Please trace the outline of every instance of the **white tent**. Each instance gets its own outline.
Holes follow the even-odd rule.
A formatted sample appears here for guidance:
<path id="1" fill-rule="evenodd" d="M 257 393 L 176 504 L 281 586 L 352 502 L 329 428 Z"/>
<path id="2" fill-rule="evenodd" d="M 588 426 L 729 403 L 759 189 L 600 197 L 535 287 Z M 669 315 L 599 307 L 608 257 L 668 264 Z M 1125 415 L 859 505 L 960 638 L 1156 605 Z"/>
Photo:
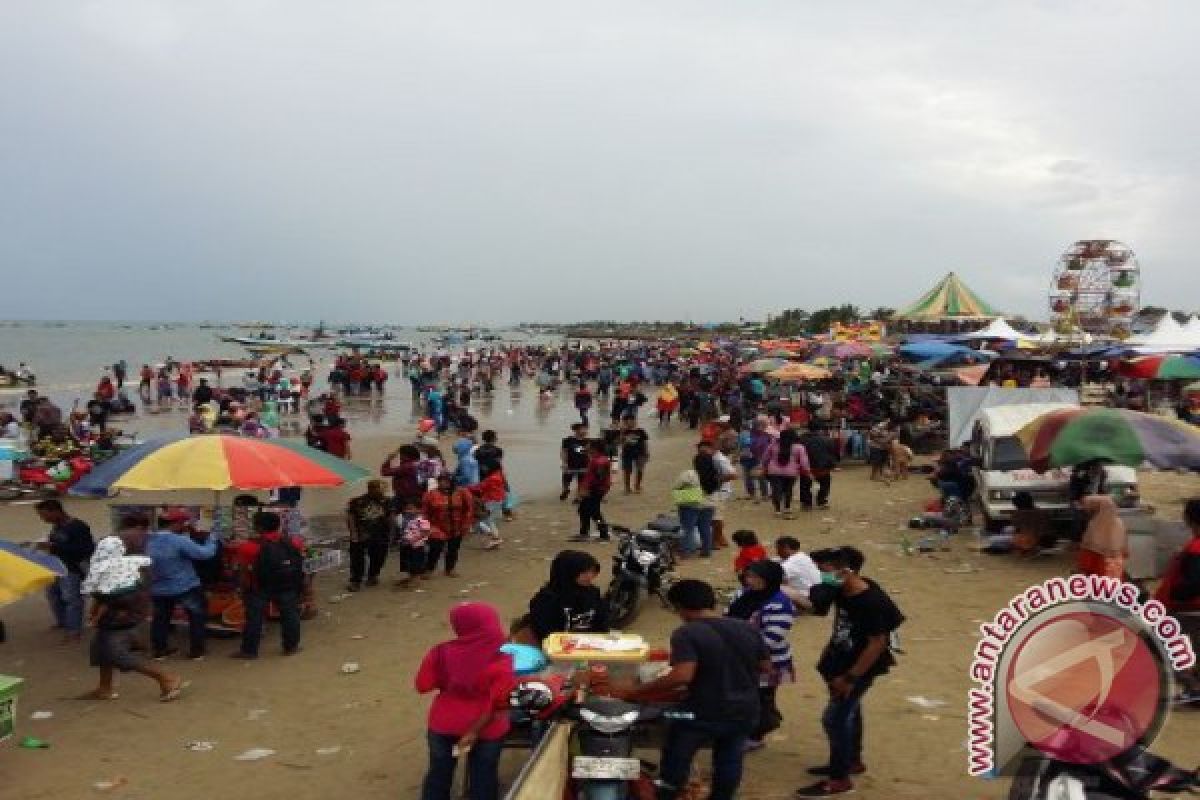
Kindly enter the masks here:
<path id="1" fill-rule="evenodd" d="M 1183 331 L 1188 342 L 1193 343 L 1200 347 L 1200 316 L 1193 315 L 1189 319 L 1183 326 Z"/>
<path id="2" fill-rule="evenodd" d="M 968 340 L 994 340 L 1017 341 L 1032 338 L 1016 330 L 1002 317 L 991 321 L 987 326 L 980 330 L 962 335 L 957 339 Z"/>
<path id="3" fill-rule="evenodd" d="M 1149 333 L 1132 337 L 1124 343 L 1136 352 L 1143 354 L 1173 352 L 1185 352 L 1200 348 L 1200 324 L 1190 329 L 1181 326 L 1170 313 L 1164 315 L 1154 330 Z M 1190 319 L 1188 325 L 1193 325 Z"/>

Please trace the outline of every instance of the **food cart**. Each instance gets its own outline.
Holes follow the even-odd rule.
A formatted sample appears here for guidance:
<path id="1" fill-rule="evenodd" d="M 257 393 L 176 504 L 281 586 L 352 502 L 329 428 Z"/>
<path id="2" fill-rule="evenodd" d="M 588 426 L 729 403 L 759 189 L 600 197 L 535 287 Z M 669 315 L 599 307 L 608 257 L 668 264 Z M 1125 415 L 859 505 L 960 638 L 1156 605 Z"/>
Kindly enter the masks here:
<path id="1" fill-rule="evenodd" d="M 283 522 L 282 532 L 286 536 L 296 536 L 305 541 L 305 585 L 301 601 L 301 618 L 312 619 L 317 613 L 313 579 L 317 573 L 337 569 L 342 565 L 342 553 L 335 540 L 317 540 L 310 532 L 307 520 L 297 509 L 289 506 L 266 504 L 253 505 L 240 504 L 231 506 L 211 505 L 171 505 L 171 510 L 181 509 L 190 513 L 193 530 L 216 537 L 219 543 L 218 554 L 208 561 L 195 563 L 208 601 L 208 631 L 217 635 L 239 635 L 244 624 L 244 611 L 239 590 L 243 582 L 243 566 L 236 560 L 237 544 L 249 538 L 252 516 L 259 511 L 277 512 Z M 160 505 L 114 504 L 109 509 L 113 530 L 119 529 L 121 519 L 132 516 L 144 518 L 149 522 L 151 530 L 159 529 L 158 518 L 167 507 Z M 177 606 L 173 620 L 175 624 L 187 624 L 186 610 Z M 267 608 L 268 619 L 278 619 L 278 612 L 273 603 Z"/>

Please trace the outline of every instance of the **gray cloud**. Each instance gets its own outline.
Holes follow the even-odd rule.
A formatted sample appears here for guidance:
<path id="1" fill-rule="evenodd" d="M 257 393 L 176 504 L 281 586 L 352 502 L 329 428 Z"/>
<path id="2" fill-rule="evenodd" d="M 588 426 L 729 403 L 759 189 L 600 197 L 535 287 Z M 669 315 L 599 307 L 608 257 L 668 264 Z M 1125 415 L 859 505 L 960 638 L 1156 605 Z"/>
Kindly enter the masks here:
<path id="1" fill-rule="evenodd" d="M 1200 18 L 1191 4 L 968 2 L 826 4 L 678 2 L 319 2 L 315 0 L 214 0 L 204 3 L 109 0 L 66 4 L 13 0 L 0 7 L 0 248 L 7 278 L 3 316 L 370 319 L 403 322 L 593 317 L 713 319 L 850 300 L 864 306 L 905 304 L 951 268 L 1000 307 L 1043 316 L 1050 269 L 1059 252 L 1078 237 L 1115 237 L 1132 244 L 1143 262 L 1146 301 L 1177 305 L 1194 286 L 1188 224 L 1197 200 L 1197 114 L 1186 79 L 1199 64 L 1187 36 Z"/>

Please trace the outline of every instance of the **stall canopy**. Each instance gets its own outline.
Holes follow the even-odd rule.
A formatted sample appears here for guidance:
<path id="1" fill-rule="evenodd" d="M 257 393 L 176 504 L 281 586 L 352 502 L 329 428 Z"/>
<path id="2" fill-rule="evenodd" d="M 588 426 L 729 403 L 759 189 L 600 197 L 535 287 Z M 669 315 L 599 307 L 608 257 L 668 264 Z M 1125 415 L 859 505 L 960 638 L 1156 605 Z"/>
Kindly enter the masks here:
<path id="1" fill-rule="evenodd" d="M 1028 339 L 1029 335 L 1021 333 L 1015 329 L 1003 318 L 997 318 L 980 330 L 962 335 L 956 338 L 963 340 L 987 340 L 1018 341 Z"/>
<path id="2" fill-rule="evenodd" d="M 895 317 L 899 319 L 928 321 L 948 319 L 989 319 L 999 316 L 992 306 L 983 300 L 963 282 L 955 273 L 951 272 L 913 304 L 897 313 Z"/>
<path id="3" fill-rule="evenodd" d="M 1171 352 L 1188 352 L 1200 349 L 1200 321 L 1194 317 L 1188 321 L 1187 325 L 1180 325 L 1171 314 L 1165 314 L 1152 332 L 1132 337 L 1124 342 L 1124 346 L 1134 352 L 1144 354 Z"/>

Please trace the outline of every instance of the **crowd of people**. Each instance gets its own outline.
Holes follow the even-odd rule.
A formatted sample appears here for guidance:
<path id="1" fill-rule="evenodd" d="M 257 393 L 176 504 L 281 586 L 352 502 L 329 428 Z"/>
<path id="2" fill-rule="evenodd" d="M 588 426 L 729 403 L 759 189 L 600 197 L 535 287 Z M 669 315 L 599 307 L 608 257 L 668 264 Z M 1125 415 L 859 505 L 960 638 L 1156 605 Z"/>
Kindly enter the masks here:
<path id="1" fill-rule="evenodd" d="M 711 798 L 736 797 L 746 755 L 767 745 L 769 735 L 786 725 L 777 697 L 801 676 L 789 637 L 797 618 L 831 615 L 832 631 L 814 666 L 827 691 L 821 718 L 828 745 L 828 761 L 808 769 L 814 780 L 797 797 L 844 795 L 868 768 L 863 749 L 864 696 L 896 665 L 895 635 L 905 617 L 883 587 L 866 574 L 865 554 L 849 545 L 807 551 L 795 536 L 780 536 L 768 547 L 750 529 L 725 530 L 739 504 L 768 503 L 778 520 L 834 504 L 834 476 L 847 459 L 862 457 L 881 483 L 906 475 L 917 435 L 940 421 L 945 408 L 919 387 L 895 384 L 885 363 L 849 363 L 831 383 L 795 390 L 745 371 L 735 355 L 718 350 L 702 361 L 680 357 L 671 347 L 637 343 L 598 350 L 537 347 L 486 350 L 461 356 L 409 354 L 397 363 L 397 373 L 408 380 L 420 419 L 413 439 L 393 449 L 345 510 L 350 592 L 379 587 L 389 558 L 398 562 L 399 588 L 417 587 L 439 575 L 455 578 L 466 537 L 479 536 L 485 551 L 503 547 L 502 529 L 518 503 L 497 430 L 482 429 L 471 408 L 500 384 L 533 380 L 544 403 L 567 395 L 579 418 L 559 444 L 559 500 L 575 504 L 580 544 L 612 538 L 604 507 L 614 490 L 642 494 L 655 431 L 681 422 L 696 433 L 696 448 L 668 488 L 679 521 L 678 559 L 709 558 L 730 545 L 738 592 L 727 601 L 705 580 L 679 579 L 666 594 L 681 623 L 670 636 L 669 664 L 660 676 L 644 683 L 615 680 L 594 689 L 636 703 L 675 697 L 682 712 L 668 724 L 657 783 L 660 798 L 682 796 L 698 750 L 712 747 Z M 163 662 L 175 655 L 170 633 L 177 608 L 188 621 L 187 658 L 205 659 L 207 609 L 200 571 L 222 545 L 197 529 L 188 511 L 167 508 L 152 531 L 145 520 L 125 519 L 115 534 L 99 540 L 56 499 L 35 507 L 50 533 L 42 545 L 67 568 L 47 592 L 56 626 L 72 641 L 93 627 L 89 658 L 99 675 L 96 697 L 115 698 L 114 672 L 134 672 L 155 681 L 163 702 L 178 700 L 187 683 Z M 552 559 L 548 578 L 509 627 L 487 603 L 460 603 L 448 611 L 454 638 L 430 648 L 413 679 L 416 691 L 436 694 L 428 718 L 429 766 L 422 789 L 425 800 L 449 799 L 456 762 L 466 752 L 472 798 L 497 798 L 499 754 L 509 727 L 507 697 L 516 677 L 500 645 L 512 641 L 541 645 L 552 633 L 608 633 L 608 604 L 597 584 L 602 565 L 589 551 L 568 548 Z M 212 387 L 175 364 L 162 375 L 142 371 L 143 385 L 192 407 L 191 432 L 233 431 L 250 436 L 278 436 L 281 405 L 304 410 L 308 444 L 349 460 L 351 437 L 341 410 L 347 396 L 384 391 L 388 373 L 380 365 L 348 356 L 334 364 L 328 392 L 312 396 L 311 372 L 295 382 L 279 370 L 262 369 L 237 388 Z M 285 533 L 280 515 L 264 510 L 253 515 L 251 536 L 235 545 L 245 621 L 235 658 L 257 659 L 268 607 L 278 610 L 284 656 L 300 652 L 304 542 Z M 1127 548 L 1125 532 L 1095 464 L 1079 468 L 1071 490 L 1080 515 L 1079 572 L 1122 577 Z M 1200 500 L 1191 500 L 1183 512 L 1193 539 L 1173 561 L 1155 595 L 1170 611 L 1200 612 Z M 1009 541 L 1025 556 L 1049 545 L 1049 523 L 1030 497 L 1018 496 Z M 972 495 L 970 454 L 946 447 L 929 476 L 940 497 L 964 499 Z M 25 425 L 50 442 L 65 429 L 60 409 L 31 390 L 20 410 Z M 105 431 L 111 403 L 123 391 L 125 368 L 114 365 L 97 385 L 94 429 Z M 1200 673 L 1180 675 L 1187 690 L 1200 695 Z M 17 422 L 0 416 L 0 433 Z"/>

